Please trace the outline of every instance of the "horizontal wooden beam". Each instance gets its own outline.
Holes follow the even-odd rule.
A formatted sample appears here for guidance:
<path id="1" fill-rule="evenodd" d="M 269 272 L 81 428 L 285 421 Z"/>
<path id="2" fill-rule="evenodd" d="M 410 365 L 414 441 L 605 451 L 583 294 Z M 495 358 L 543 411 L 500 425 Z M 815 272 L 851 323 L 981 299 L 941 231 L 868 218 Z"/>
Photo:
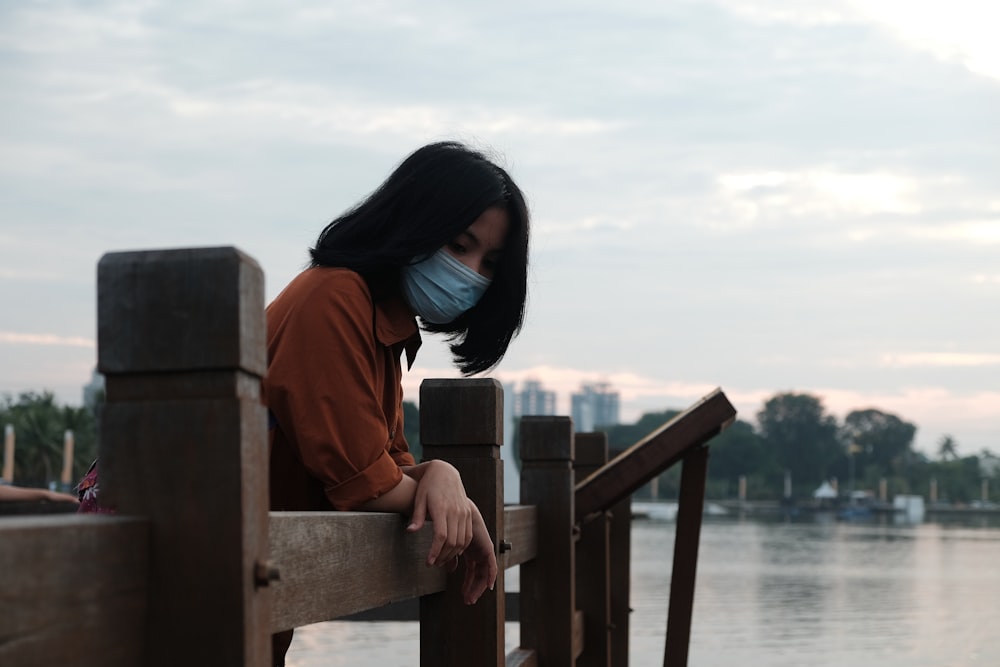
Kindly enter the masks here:
<path id="1" fill-rule="evenodd" d="M 579 523 L 596 513 L 606 510 L 676 463 L 689 451 L 705 443 L 735 421 L 736 411 L 720 388 L 715 390 L 619 455 L 577 485 L 575 491 L 575 521 Z"/>
<path id="2" fill-rule="evenodd" d="M 500 566 L 507 569 L 528 561 L 534 559 L 537 553 L 537 510 L 535 506 L 525 505 L 509 505 L 504 507 L 504 540 L 509 544 L 509 548 L 502 553 L 499 560 Z"/>
<path id="3" fill-rule="evenodd" d="M 145 663 L 145 650 L 149 525 L 145 519 L 76 514 L 5 518 L 0 521 L 0 597 L 3 603 L 0 613 L 0 665 L 62 665 L 132 667 Z"/>
<path id="4" fill-rule="evenodd" d="M 419 598 L 404 600 L 387 605 L 349 615 L 338 619 L 339 621 L 362 622 L 407 621 L 416 622 L 420 620 L 420 609 Z M 505 595 L 505 622 L 520 622 L 520 592 L 506 590 Z"/>
<path id="5" fill-rule="evenodd" d="M 335 512 L 270 512 L 270 551 L 272 564 L 278 568 L 280 579 L 274 583 L 274 606 L 272 626 L 275 631 L 350 615 L 352 620 L 419 620 L 416 605 L 390 605 L 445 589 L 445 579 L 439 569 L 424 567 L 424 560 L 430 545 L 430 530 L 426 528 L 415 536 L 404 532 L 404 520 L 395 514 Z M 501 555 L 500 564 L 506 569 L 535 558 L 537 550 L 535 506 L 511 505 L 505 507 L 506 539 L 512 547 Z M 323 549 L 318 546 L 326 540 L 335 548 Z"/>
<path id="6" fill-rule="evenodd" d="M 272 631 L 280 631 L 313 623 L 333 619 L 398 601 L 444 590 L 446 578 L 443 568 L 429 568 L 424 564 L 433 538 L 429 525 L 414 535 L 405 531 L 406 520 L 398 514 L 350 512 L 271 512 L 269 536 L 271 564 L 278 569 L 279 580 L 270 584 L 273 589 Z"/>

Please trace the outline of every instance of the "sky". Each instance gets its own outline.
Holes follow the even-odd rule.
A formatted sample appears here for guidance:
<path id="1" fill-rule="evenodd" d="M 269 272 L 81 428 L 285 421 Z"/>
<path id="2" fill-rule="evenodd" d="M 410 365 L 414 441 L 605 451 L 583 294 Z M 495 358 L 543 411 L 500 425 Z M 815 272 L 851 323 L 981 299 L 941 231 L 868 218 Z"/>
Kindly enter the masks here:
<path id="1" fill-rule="evenodd" d="M 915 448 L 933 456 L 943 435 L 954 437 L 961 455 L 1000 448 L 1000 44 L 993 35 L 1000 5 L 979 1 L 734 0 L 474 3 L 442 0 L 411 2 L 93 0 L 86 2 L 0 2 L 0 393 L 51 390 L 64 403 L 78 405 L 96 363 L 96 265 L 106 251 L 234 245 L 259 261 L 271 299 L 303 267 L 319 229 L 374 189 L 407 153 L 430 141 L 455 138 L 487 151 L 508 169 L 528 196 L 532 217 L 530 297 L 524 330 L 491 376 L 509 384 L 535 379 L 558 394 L 557 411 L 569 414 L 569 395 L 585 382 L 608 381 L 620 392 L 623 422 L 647 412 L 685 408 L 718 386 L 751 424 L 767 399 L 780 392 L 812 393 L 839 420 L 854 409 L 876 408 L 917 425 Z M 443 341 L 429 335 L 403 387 L 411 400 L 424 377 L 456 377 Z"/>

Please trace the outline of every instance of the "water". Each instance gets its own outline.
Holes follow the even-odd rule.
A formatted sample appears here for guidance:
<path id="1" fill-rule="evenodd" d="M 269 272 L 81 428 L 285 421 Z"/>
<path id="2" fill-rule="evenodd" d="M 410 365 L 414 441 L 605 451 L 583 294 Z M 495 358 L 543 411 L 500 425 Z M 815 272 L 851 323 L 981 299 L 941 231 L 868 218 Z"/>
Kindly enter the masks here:
<path id="1" fill-rule="evenodd" d="M 703 524 L 689 662 L 692 667 L 729 667 L 735 664 L 774 667 L 959 667 L 1000 664 L 1000 525 L 980 518 L 966 523 L 898 525 L 884 518 L 862 523 L 841 522 L 819 515 L 796 521 L 725 518 L 710 518 Z M 331 622 L 300 629 L 288 657 L 289 667 L 366 666 L 419 665 L 418 629 L 415 623 L 359 623 Z M 660 521 L 638 521 L 633 525 L 631 665 L 662 665 L 675 523 Z M 507 623 L 507 650 L 518 644 L 518 624 Z M 508 571 L 508 587 L 517 588 L 517 570 Z"/>

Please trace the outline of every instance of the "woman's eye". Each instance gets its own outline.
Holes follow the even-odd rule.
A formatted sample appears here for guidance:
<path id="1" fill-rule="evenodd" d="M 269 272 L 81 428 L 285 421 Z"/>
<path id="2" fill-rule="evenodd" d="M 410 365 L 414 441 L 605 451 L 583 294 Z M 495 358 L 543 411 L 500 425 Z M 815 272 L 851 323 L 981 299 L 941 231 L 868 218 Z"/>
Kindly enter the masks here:
<path id="1" fill-rule="evenodd" d="M 465 253 L 465 247 L 461 243 L 453 242 L 449 245 L 449 249 L 456 253 Z"/>

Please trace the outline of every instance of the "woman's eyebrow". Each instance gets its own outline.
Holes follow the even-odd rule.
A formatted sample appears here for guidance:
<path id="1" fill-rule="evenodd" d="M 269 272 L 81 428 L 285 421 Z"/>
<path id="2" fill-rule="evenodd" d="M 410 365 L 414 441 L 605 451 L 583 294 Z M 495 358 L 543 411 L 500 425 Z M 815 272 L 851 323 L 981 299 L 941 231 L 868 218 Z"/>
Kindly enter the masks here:
<path id="1" fill-rule="evenodd" d="M 468 229 L 465 229 L 457 238 L 466 237 L 472 241 L 472 245 L 481 245 L 479 238 L 475 234 L 475 233 Z"/>

